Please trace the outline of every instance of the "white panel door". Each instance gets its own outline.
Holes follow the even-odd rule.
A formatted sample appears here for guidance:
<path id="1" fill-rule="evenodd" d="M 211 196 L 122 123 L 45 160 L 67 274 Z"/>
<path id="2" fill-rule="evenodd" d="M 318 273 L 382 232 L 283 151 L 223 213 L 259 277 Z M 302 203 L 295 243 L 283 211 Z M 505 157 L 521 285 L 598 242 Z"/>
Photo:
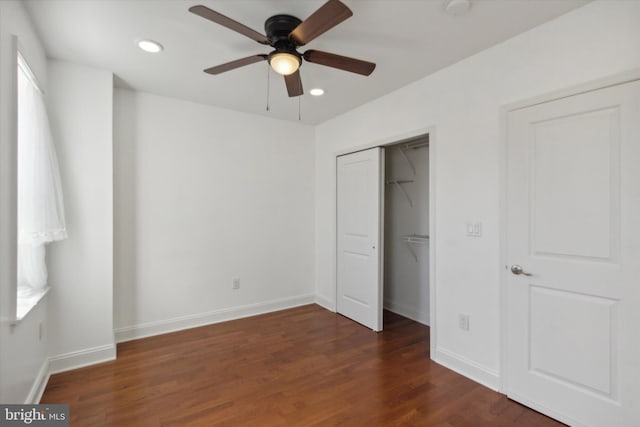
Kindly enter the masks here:
<path id="1" fill-rule="evenodd" d="M 506 342 L 505 385 L 508 396 L 572 425 L 631 427 L 640 427 L 640 82 L 632 82 L 577 95 L 510 112 L 508 117 L 507 222 Z"/>
<path id="2" fill-rule="evenodd" d="M 383 194 L 384 166 L 384 152 L 380 147 L 337 157 L 337 312 L 346 316 L 376 331 L 382 331 L 382 252 Z"/>

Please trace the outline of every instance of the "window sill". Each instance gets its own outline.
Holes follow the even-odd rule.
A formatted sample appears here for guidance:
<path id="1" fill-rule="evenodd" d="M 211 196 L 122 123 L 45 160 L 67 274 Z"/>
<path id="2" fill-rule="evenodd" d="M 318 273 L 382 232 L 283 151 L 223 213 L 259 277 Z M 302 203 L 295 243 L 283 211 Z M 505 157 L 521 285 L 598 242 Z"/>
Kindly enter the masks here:
<path id="1" fill-rule="evenodd" d="M 46 286 L 46 287 L 38 291 L 36 291 L 27 296 L 19 297 L 17 300 L 16 313 L 15 320 L 11 323 L 15 325 L 21 322 L 39 303 L 47 294 L 51 288 L 50 286 Z"/>

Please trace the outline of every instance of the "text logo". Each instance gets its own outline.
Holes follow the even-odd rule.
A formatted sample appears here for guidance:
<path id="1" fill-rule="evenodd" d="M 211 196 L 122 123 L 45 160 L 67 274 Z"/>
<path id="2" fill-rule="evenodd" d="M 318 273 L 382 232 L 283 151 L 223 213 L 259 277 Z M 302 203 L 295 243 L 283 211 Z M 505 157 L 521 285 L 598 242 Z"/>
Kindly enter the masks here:
<path id="1" fill-rule="evenodd" d="M 69 427 L 69 405 L 43 405 L 0 405 L 0 426 L 28 426 L 51 427 Z"/>

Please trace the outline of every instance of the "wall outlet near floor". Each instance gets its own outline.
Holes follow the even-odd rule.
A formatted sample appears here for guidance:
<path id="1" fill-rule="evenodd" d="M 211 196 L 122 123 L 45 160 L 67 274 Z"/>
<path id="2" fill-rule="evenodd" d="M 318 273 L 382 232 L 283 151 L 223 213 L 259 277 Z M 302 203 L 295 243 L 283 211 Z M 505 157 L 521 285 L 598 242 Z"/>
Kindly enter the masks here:
<path id="1" fill-rule="evenodd" d="M 235 290 L 241 289 L 240 288 L 240 279 L 239 277 L 235 277 L 231 280 L 233 280 L 232 288 Z"/>
<path id="2" fill-rule="evenodd" d="M 458 317 L 458 324 L 459 328 L 465 331 L 469 331 L 469 315 L 465 314 L 459 314 Z"/>

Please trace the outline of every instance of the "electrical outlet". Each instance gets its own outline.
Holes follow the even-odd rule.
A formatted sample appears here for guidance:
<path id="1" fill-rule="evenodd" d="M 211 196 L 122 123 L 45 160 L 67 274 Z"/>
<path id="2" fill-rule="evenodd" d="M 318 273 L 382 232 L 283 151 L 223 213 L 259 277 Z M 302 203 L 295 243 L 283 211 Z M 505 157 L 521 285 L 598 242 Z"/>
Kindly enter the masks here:
<path id="1" fill-rule="evenodd" d="M 39 332 L 38 330 L 39 335 L 39 339 L 41 342 L 44 336 L 44 328 L 42 322 L 40 322 L 39 325 Z"/>
<path id="2" fill-rule="evenodd" d="M 465 331 L 469 331 L 469 315 L 463 314 L 459 314 L 458 317 L 458 322 L 459 328 Z"/>
<path id="3" fill-rule="evenodd" d="M 236 290 L 240 289 L 240 278 L 236 277 L 233 278 L 233 283 L 232 287 L 235 291 Z"/>

